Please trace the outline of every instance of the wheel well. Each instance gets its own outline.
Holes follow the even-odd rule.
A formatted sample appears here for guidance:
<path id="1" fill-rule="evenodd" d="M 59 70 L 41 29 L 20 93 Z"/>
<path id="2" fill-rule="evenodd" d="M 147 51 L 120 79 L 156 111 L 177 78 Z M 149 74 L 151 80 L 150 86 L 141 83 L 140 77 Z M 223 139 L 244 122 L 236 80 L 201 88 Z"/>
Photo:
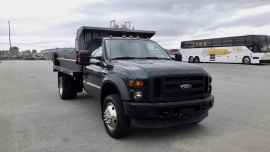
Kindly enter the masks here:
<path id="1" fill-rule="evenodd" d="M 249 58 L 250 60 L 250 57 L 249 56 L 245 56 L 242 58 L 242 62 L 245 58 Z"/>
<path id="2" fill-rule="evenodd" d="M 118 90 L 113 84 L 107 83 L 104 85 L 103 85 L 101 93 L 101 108 L 102 106 L 104 101 L 107 96 L 111 94 L 119 94 L 120 95 L 119 91 Z"/>

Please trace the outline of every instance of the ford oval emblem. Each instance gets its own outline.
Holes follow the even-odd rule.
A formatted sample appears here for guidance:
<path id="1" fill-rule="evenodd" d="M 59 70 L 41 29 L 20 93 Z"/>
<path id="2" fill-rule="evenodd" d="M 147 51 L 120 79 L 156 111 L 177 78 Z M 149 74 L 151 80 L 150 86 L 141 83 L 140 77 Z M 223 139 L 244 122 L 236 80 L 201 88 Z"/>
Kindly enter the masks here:
<path id="1" fill-rule="evenodd" d="M 191 89 L 193 87 L 189 84 L 185 84 L 177 86 L 182 89 Z"/>

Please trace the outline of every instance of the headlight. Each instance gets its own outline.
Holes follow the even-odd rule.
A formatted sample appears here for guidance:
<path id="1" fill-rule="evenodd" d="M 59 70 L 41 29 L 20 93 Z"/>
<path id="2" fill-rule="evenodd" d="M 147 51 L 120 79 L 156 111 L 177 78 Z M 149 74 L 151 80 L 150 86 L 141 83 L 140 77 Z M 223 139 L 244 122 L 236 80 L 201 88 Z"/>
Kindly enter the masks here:
<path id="1" fill-rule="evenodd" d="M 143 92 L 141 91 L 135 91 L 134 94 L 134 99 L 142 99 L 143 97 Z"/>

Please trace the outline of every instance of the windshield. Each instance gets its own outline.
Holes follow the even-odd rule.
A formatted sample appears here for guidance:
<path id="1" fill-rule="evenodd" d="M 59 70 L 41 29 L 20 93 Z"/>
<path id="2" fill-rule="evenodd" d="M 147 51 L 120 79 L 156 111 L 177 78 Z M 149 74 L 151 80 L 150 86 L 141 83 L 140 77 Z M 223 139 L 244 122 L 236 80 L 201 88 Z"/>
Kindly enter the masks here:
<path id="1" fill-rule="evenodd" d="M 156 59 L 171 59 L 167 53 L 156 43 L 151 41 L 141 40 L 119 40 L 115 39 L 117 40 L 105 40 L 105 44 L 107 53 L 107 57 L 110 59 L 131 59 L 135 58 Z"/>

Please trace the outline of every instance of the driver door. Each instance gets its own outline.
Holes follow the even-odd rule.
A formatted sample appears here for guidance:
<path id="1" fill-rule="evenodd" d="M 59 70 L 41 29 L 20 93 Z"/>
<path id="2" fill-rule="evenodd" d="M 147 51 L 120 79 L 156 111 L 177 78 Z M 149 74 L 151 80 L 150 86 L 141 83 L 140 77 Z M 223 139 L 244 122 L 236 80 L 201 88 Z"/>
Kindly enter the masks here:
<path id="1" fill-rule="evenodd" d="M 93 96 L 99 99 L 100 98 L 101 86 L 102 80 L 102 76 L 101 71 L 102 73 L 102 67 L 100 66 L 102 65 L 94 64 L 99 62 L 101 64 L 102 62 L 100 61 L 102 60 L 95 59 L 90 59 L 90 63 L 92 63 L 88 66 L 86 66 L 86 72 L 88 73 L 87 76 L 84 76 L 84 85 L 87 92 Z M 94 57 L 100 57 L 100 59 L 101 59 L 102 53 L 101 41 L 94 41 L 90 47 L 91 56 Z"/>
<path id="2" fill-rule="evenodd" d="M 259 51 L 260 53 L 260 45 L 258 44 L 254 44 L 252 48 L 253 56 L 252 54 L 252 59 L 250 60 L 255 59 L 257 59 L 257 62 L 259 62 L 260 55 Z"/>

